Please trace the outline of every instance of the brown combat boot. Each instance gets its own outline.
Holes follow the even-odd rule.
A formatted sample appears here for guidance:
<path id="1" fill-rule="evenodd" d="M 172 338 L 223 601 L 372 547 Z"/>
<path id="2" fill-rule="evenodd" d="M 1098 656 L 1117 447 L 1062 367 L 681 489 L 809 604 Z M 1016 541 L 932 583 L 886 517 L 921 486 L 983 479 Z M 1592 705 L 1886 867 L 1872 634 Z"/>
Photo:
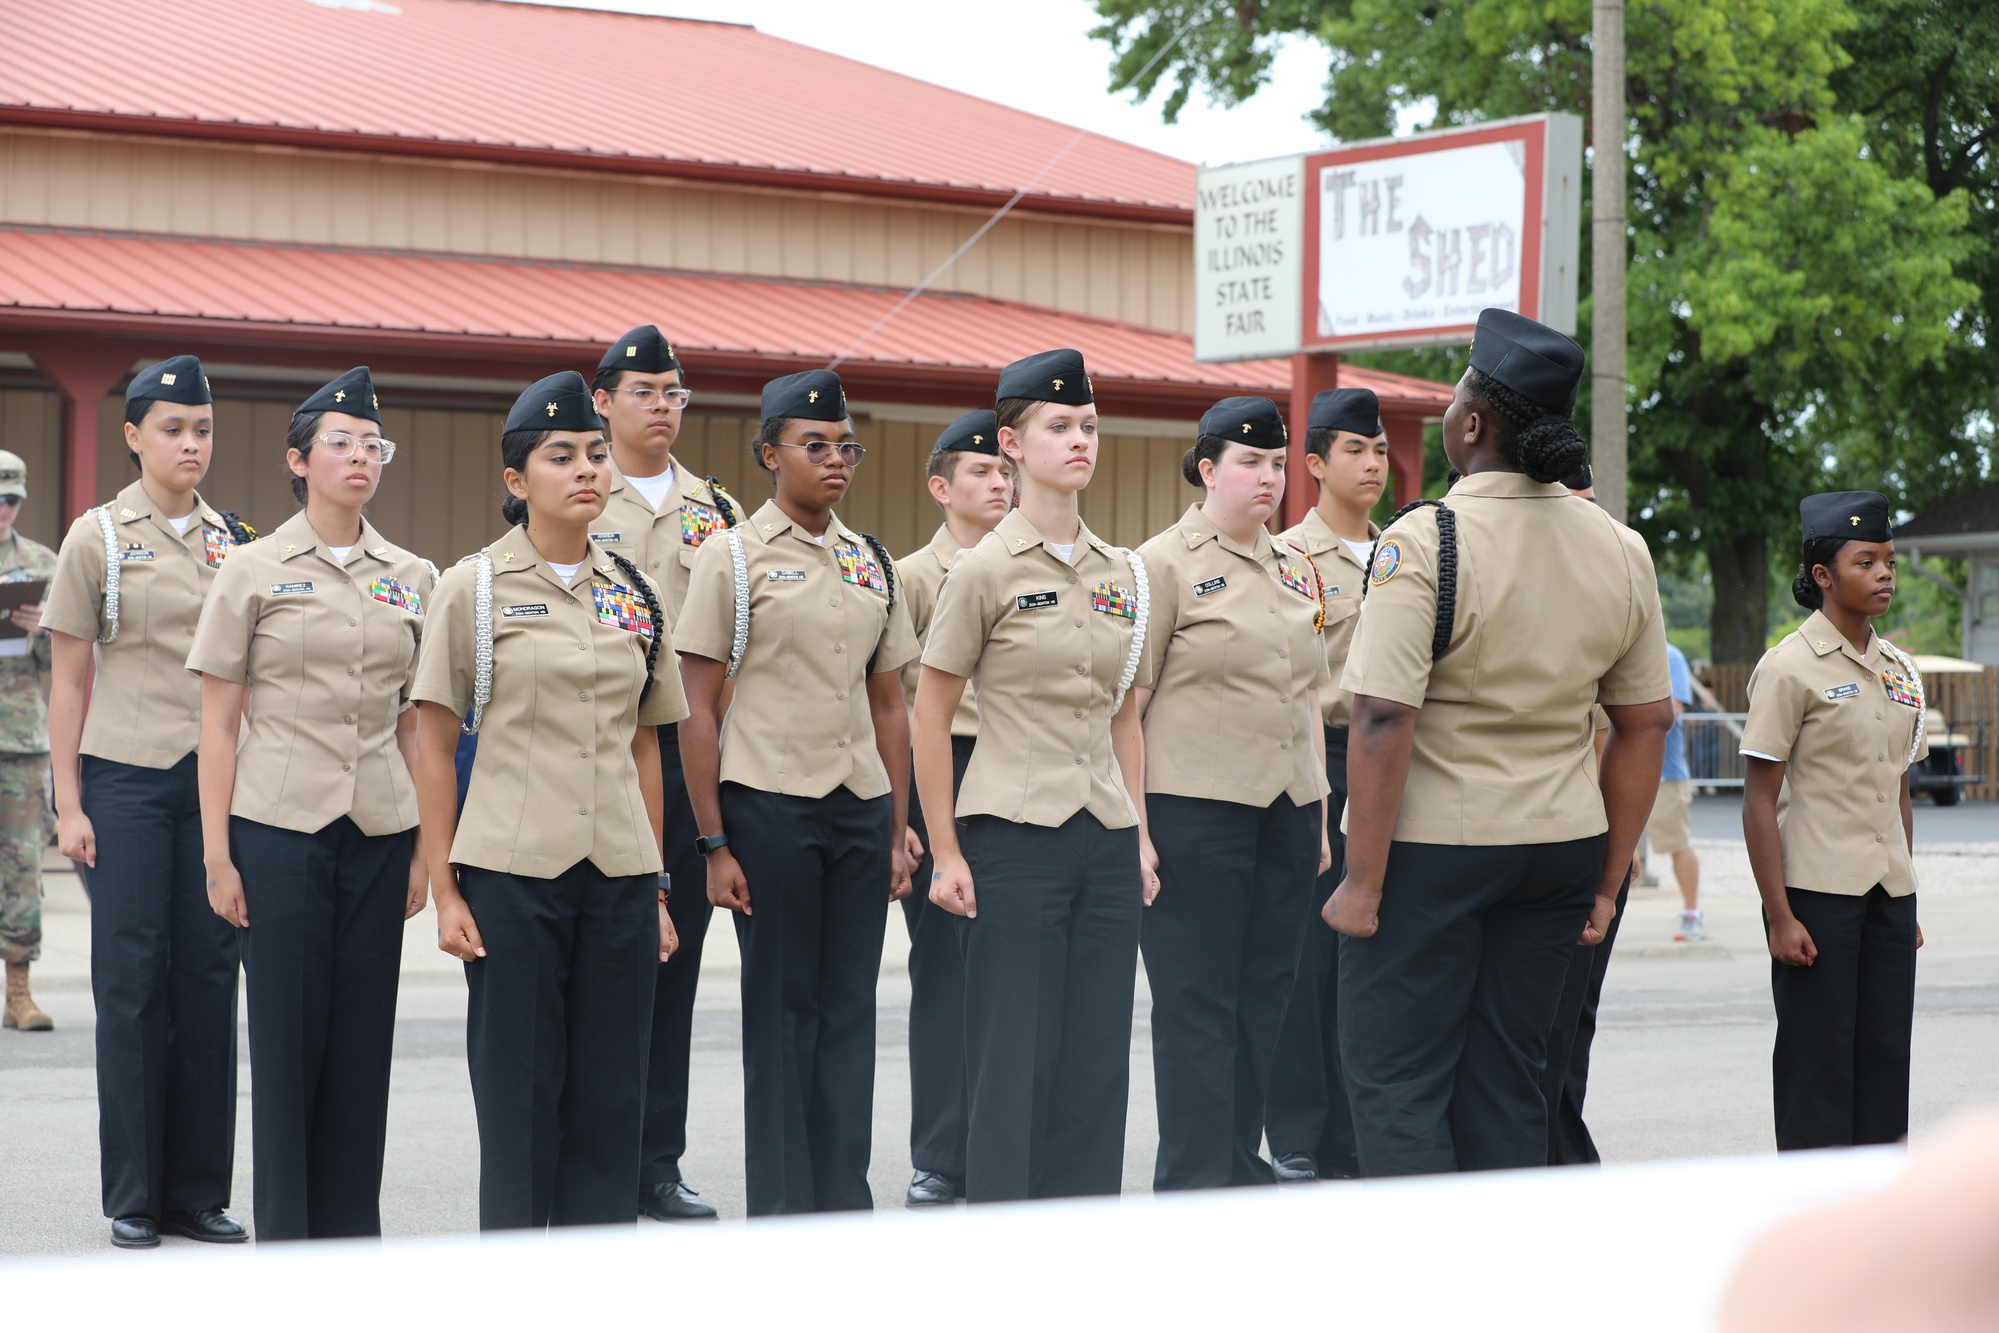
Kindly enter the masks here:
<path id="1" fill-rule="evenodd" d="M 37 1006 L 32 997 L 29 984 L 30 964 L 9 962 L 6 966 L 6 997 L 4 1015 L 0 1017 L 0 1026 L 27 1031 L 47 1031 L 53 1028 L 52 1017 Z"/>

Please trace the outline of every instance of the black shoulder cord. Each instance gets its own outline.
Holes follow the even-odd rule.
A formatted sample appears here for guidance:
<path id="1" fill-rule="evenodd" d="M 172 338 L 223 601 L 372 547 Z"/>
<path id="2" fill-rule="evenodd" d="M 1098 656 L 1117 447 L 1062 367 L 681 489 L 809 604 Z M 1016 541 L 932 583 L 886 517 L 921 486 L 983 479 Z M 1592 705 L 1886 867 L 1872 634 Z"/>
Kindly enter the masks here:
<path id="1" fill-rule="evenodd" d="M 897 578 L 892 560 L 883 542 L 873 535 L 865 532 L 860 534 L 862 538 L 872 550 L 882 571 L 887 590 L 887 613 L 892 616 L 897 596 Z M 869 664 L 871 669 L 878 656 L 880 644 L 878 640 L 875 652 L 870 655 Z M 884 631 L 885 635 L 888 622 L 885 618 Z"/>
<path id="2" fill-rule="evenodd" d="M 653 629 L 653 633 L 646 652 L 646 681 L 639 697 L 642 704 L 653 685 L 657 660 L 666 631 L 662 608 L 653 589 L 634 564 L 622 554 L 606 551 L 616 566 L 643 600 L 647 608 Z"/>
<path id="3" fill-rule="evenodd" d="M 719 512 L 724 528 L 735 527 L 738 522 L 734 512 L 736 503 L 733 498 L 722 485 L 717 477 L 711 475 L 704 478 L 715 507 Z"/>
<path id="4" fill-rule="evenodd" d="M 1389 528 L 1406 515 L 1422 507 L 1434 507 L 1440 540 L 1436 621 L 1432 646 L 1433 661 L 1448 650 L 1454 630 L 1457 583 L 1457 548 L 1454 512 L 1441 499 L 1420 499 L 1399 509 L 1383 527 L 1381 536 L 1387 536 Z M 1377 537 L 1370 554 L 1368 575 L 1361 586 L 1363 602 L 1373 581 L 1374 556 L 1379 550 L 1381 537 Z"/>
<path id="5" fill-rule="evenodd" d="M 234 542 L 240 545 L 246 545 L 258 539 L 255 529 L 234 512 L 220 509 L 217 512 Z"/>

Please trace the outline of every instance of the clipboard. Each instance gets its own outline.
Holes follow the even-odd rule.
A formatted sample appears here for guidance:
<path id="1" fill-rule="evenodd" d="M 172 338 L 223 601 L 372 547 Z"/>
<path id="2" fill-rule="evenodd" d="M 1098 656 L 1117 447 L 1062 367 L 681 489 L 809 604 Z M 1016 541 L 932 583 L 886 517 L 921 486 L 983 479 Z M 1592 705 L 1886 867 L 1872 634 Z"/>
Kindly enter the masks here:
<path id="1" fill-rule="evenodd" d="M 39 603 L 44 600 L 48 585 L 48 579 L 0 579 L 0 641 L 25 638 L 27 632 L 4 615 L 21 606 Z"/>

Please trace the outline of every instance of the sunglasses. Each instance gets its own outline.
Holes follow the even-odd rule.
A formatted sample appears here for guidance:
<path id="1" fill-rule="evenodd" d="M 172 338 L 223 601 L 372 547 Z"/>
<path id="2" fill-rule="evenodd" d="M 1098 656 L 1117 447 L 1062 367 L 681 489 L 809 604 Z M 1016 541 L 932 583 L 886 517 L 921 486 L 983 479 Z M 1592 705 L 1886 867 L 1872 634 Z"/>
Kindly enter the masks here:
<path id="1" fill-rule="evenodd" d="M 823 464 L 836 449 L 842 461 L 851 466 L 857 465 L 866 452 L 864 447 L 852 441 L 836 443 L 825 441 L 815 441 L 807 443 L 779 443 L 777 447 L 798 448 L 805 451 L 808 461 L 814 464 Z"/>

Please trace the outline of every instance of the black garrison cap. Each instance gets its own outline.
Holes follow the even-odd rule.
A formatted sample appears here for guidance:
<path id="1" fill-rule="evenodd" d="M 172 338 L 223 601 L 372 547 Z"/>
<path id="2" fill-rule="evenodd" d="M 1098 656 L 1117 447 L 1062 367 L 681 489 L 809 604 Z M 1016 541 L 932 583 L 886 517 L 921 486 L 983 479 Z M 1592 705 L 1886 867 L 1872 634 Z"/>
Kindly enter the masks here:
<path id="1" fill-rule="evenodd" d="M 628 331 L 609 347 L 598 364 L 598 371 L 615 370 L 649 374 L 659 374 L 682 369 L 672 346 L 656 326 L 648 324 Z"/>
<path id="2" fill-rule="evenodd" d="M 842 384 L 837 374 L 831 370 L 817 369 L 795 373 L 769 382 L 762 389 L 761 414 L 764 419 L 787 418 L 832 422 L 845 420 L 849 414 Z"/>
<path id="3" fill-rule="evenodd" d="M 1075 406 L 1089 405 L 1093 402 L 1093 387 L 1086 372 L 1082 354 L 1072 349 L 1055 349 L 1017 360 L 1004 368 L 1000 375 L 996 397 L 1000 401 L 1016 398 Z"/>
<path id="4" fill-rule="evenodd" d="M 1887 542 L 1893 539 L 1889 502 L 1882 494 L 1869 491 L 1845 491 L 1810 495 L 1800 501 L 1800 515 L 1803 540 L 1807 542 L 1820 538 L 1831 537 L 1869 542 Z"/>
<path id="5" fill-rule="evenodd" d="M 977 410 L 966 414 L 950 424 L 938 438 L 933 448 L 933 453 L 952 452 L 968 452 L 995 455 L 999 454 L 996 414 L 991 410 Z"/>
<path id="6" fill-rule="evenodd" d="M 1479 314 L 1469 365 L 1550 412 L 1572 413 L 1584 365 L 1584 352 L 1572 339 L 1538 322 L 1509 311 L 1489 307 Z"/>
<path id="7" fill-rule="evenodd" d="M 1308 423 L 1308 429 L 1325 428 L 1370 437 L 1381 435 L 1383 431 L 1379 410 L 1378 396 L 1372 391 L 1360 388 L 1339 388 L 1319 392 L 1312 401 Z"/>
<path id="8" fill-rule="evenodd" d="M 1283 449 L 1287 441 L 1287 432 L 1278 409 L 1270 399 L 1254 396 L 1242 396 L 1224 399 L 1212 406 L 1200 419 L 1198 430 L 1200 436 L 1212 436 L 1262 449 Z"/>
<path id="9" fill-rule="evenodd" d="M 296 409 L 295 415 L 329 412 L 338 412 L 370 420 L 379 426 L 381 422 L 378 397 L 372 384 L 368 367 L 363 366 L 353 368 L 315 392 Z"/>
<path id="10" fill-rule="evenodd" d="M 603 424 L 594 409 L 591 388 L 578 372 L 564 371 L 544 378 L 534 383 L 518 397 L 505 422 L 504 431 L 529 430 L 564 431 L 599 431 Z"/>
<path id="11" fill-rule="evenodd" d="M 141 399 L 155 400 L 190 405 L 205 405 L 212 402 L 208 381 L 197 358 L 190 355 L 173 357 L 146 368 L 133 376 L 125 392 L 126 403 Z"/>
<path id="12" fill-rule="evenodd" d="M 1593 472 L 1589 463 L 1585 462 L 1574 472 L 1562 479 L 1561 485 L 1573 492 L 1593 488 Z"/>

